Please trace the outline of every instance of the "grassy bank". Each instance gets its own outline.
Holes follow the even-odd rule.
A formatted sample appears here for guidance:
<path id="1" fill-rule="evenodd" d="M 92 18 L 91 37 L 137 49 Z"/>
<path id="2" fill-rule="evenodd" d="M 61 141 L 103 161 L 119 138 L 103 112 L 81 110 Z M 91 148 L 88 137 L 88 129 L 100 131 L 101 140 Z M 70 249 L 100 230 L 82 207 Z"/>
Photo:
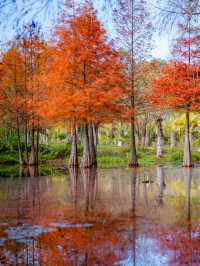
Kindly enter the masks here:
<path id="1" fill-rule="evenodd" d="M 127 167 L 129 160 L 129 147 L 127 146 L 120 147 L 104 145 L 99 145 L 97 150 L 98 158 L 98 163 L 99 167 L 104 168 L 114 168 Z M 181 163 L 183 156 L 183 151 L 181 147 L 174 149 L 169 148 L 165 148 L 163 157 L 159 159 L 156 158 L 156 149 L 152 147 L 142 149 L 138 149 L 138 160 L 140 165 L 149 165 L 157 163 Z M 70 145 L 62 144 L 56 144 L 52 145 L 42 145 L 40 148 L 40 152 L 39 156 L 41 164 L 45 164 L 51 162 L 59 160 L 65 163 L 69 157 L 70 153 Z M 6 150 L 0 152 L 0 163 L 4 165 L 14 165 L 18 163 L 17 151 L 12 151 Z M 192 155 L 194 162 L 198 163 L 200 160 L 200 151 L 193 151 Z M 78 154 L 79 152 L 79 158 L 81 158 L 82 151 L 82 147 L 79 147 Z"/>

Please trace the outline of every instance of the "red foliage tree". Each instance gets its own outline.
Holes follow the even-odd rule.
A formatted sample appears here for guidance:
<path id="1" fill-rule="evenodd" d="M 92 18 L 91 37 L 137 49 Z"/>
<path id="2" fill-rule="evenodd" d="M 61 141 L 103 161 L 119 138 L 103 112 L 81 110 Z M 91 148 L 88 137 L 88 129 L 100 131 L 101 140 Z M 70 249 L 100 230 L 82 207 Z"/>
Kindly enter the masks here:
<path id="1" fill-rule="evenodd" d="M 136 127 L 135 118 L 141 106 L 141 88 L 139 84 L 141 80 L 140 68 L 138 68 L 139 63 L 147 56 L 151 48 L 152 26 L 147 6 L 147 2 L 144 0 L 117 0 L 116 3 L 116 7 L 114 11 L 116 27 L 119 37 L 119 41 L 118 45 L 125 51 L 126 56 L 124 57 L 126 62 L 126 97 L 125 101 L 129 109 L 129 115 L 128 119 L 130 123 L 131 129 L 130 127 L 131 134 L 130 147 L 131 153 L 129 167 L 137 167 L 138 165 L 135 134 L 136 134 Z"/>
<path id="2" fill-rule="evenodd" d="M 200 70 L 198 60 L 200 52 L 199 51 L 199 38 L 200 40 L 199 28 L 191 26 L 191 22 L 189 19 L 187 26 L 183 25 L 179 25 L 182 34 L 181 38 L 176 39 L 176 42 L 174 46 L 173 53 L 176 59 L 165 67 L 162 74 L 158 79 L 154 81 L 150 98 L 151 98 L 156 106 L 163 106 L 165 105 L 177 111 L 184 111 L 186 114 L 185 140 L 184 149 L 184 153 L 183 166 L 188 167 L 193 166 L 191 155 L 191 147 L 189 135 L 190 131 L 190 120 L 189 113 L 192 111 L 199 111 L 200 96 L 199 77 Z"/>
<path id="3" fill-rule="evenodd" d="M 193 111 L 198 111 L 200 106 L 199 107 L 200 99 L 200 88 L 199 84 L 200 80 L 199 74 L 198 74 L 200 70 L 198 66 L 190 65 L 174 61 L 164 67 L 161 76 L 157 79 L 153 81 L 152 88 L 149 98 L 153 105 L 160 108 L 164 107 L 168 107 L 175 111 L 185 112 L 186 116 L 185 141 L 184 155 L 183 166 L 190 167 L 193 165 L 191 157 L 191 153 L 189 133 L 190 129 L 189 113 Z"/>
<path id="4" fill-rule="evenodd" d="M 120 56 L 106 40 L 106 34 L 100 23 L 96 17 L 96 13 L 87 3 L 83 8 L 76 10 L 75 15 L 71 17 L 65 14 L 62 16 L 62 24 L 57 26 L 56 35 L 57 42 L 50 52 L 51 56 L 46 69 L 45 76 L 46 90 L 44 96 L 44 103 L 41 108 L 41 113 L 47 115 L 51 121 L 55 122 L 62 121 L 67 121 L 72 128 L 73 135 L 71 160 L 69 164 L 72 166 L 77 166 L 77 155 L 76 126 L 81 124 L 84 128 L 84 147 L 82 163 L 82 167 L 90 167 L 96 164 L 96 148 L 94 142 L 94 134 L 93 125 L 110 121 L 120 115 L 123 107 L 120 103 L 123 94 L 122 83 L 123 79 L 122 70 L 122 65 L 120 61 Z"/>

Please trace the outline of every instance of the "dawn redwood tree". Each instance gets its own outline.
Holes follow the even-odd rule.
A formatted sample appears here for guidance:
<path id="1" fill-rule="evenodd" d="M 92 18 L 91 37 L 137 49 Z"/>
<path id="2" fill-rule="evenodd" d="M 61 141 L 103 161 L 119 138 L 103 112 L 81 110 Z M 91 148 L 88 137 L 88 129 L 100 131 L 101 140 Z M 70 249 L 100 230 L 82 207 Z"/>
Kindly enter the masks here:
<path id="1" fill-rule="evenodd" d="M 160 74 L 164 65 L 165 65 L 165 62 L 160 60 L 153 60 L 151 61 L 147 61 L 143 63 L 143 69 L 142 73 L 144 82 L 146 87 L 146 91 L 144 105 L 144 109 L 147 114 L 151 116 L 155 123 L 156 128 L 157 142 L 157 149 L 156 154 L 158 159 L 159 158 L 163 156 L 164 143 L 163 122 L 164 119 L 166 115 L 166 109 L 162 107 L 161 109 L 153 110 L 152 109 L 146 97 L 147 94 L 148 96 L 149 90 L 149 85 L 151 81 L 157 78 Z"/>
<path id="2" fill-rule="evenodd" d="M 150 17 L 149 13 L 147 9 L 147 2 L 144 0 L 121 0 L 116 2 L 116 7 L 114 10 L 114 18 L 119 38 L 118 46 L 126 52 L 127 56 L 125 60 L 127 64 L 127 68 L 126 75 L 127 73 L 126 85 L 127 93 L 126 102 L 129 107 L 130 111 L 130 116 L 129 120 L 131 125 L 131 150 L 130 167 L 137 167 L 138 163 L 136 150 L 135 129 L 135 117 L 138 111 L 139 101 L 137 105 L 137 98 L 140 93 L 140 89 L 138 86 L 138 78 L 137 63 L 144 59 L 147 55 L 151 47 L 152 26 L 150 22 Z"/>
<path id="3" fill-rule="evenodd" d="M 189 86 L 194 88 L 198 91 L 195 93 L 198 93 L 199 71 L 199 62 L 200 52 L 199 48 L 200 42 L 200 30 L 199 26 L 195 26 L 196 22 L 192 20 L 192 16 L 189 16 L 186 24 L 179 24 L 179 28 L 182 33 L 182 36 L 176 39 L 176 42 L 174 46 L 173 53 L 174 57 L 180 62 L 182 62 L 186 64 L 188 68 L 188 77 Z M 191 164 L 192 166 L 191 153 L 190 124 L 190 115 L 189 109 L 186 113 L 186 119 L 185 136 L 184 159 L 183 165 L 186 166 Z M 198 105 L 199 95 L 196 95 L 196 100 L 194 110 L 199 110 Z M 188 109 L 192 108 L 189 105 Z"/>
<path id="4" fill-rule="evenodd" d="M 84 145 L 82 162 L 82 166 L 86 168 L 96 164 L 96 150 L 94 138 L 94 125 L 111 121 L 119 117 L 124 109 L 121 100 L 124 91 L 122 86 L 123 76 L 123 71 L 120 54 L 113 49 L 112 45 L 106 41 L 106 33 L 99 22 L 96 17 L 96 13 L 89 4 L 85 4 L 83 7 L 76 10 L 73 16 L 65 14 L 62 17 L 62 23 L 57 26 L 56 33 L 56 42 L 52 44 L 51 59 L 47 66 L 46 86 L 47 86 L 44 98 L 45 104 L 42 105 L 42 112 L 55 122 L 62 120 L 67 122 L 72 128 L 73 134 L 71 159 L 69 163 L 70 166 L 77 166 L 77 152 L 76 125 L 82 125 L 84 130 Z"/>
<path id="5" fill-rule="evenodd" d="M 185 137 L 183 167 L 189 167 L 193 166 L 191 155 L 190 138 L 190 121 L 189 116 L 190 112 L 199 110 L 200 96 L 200 81 L 198 73 L 200 72 L 199 66 L 191 65 L 188 66 L 188 64 L 174 61 L 164 67 L 160 77 L 153 81 L 152 88 L 149 97 L 150 101 L 152 101 L 153 105 L 159 108 L 162 108 L 162 106 L 166 106 L 174 111 L 185 112 L 186 118 Z"/>
<path id="6" fill-rule="evenodd" d="M 24 114 L 23 91 L 23 61 L 22 56 L 14 43 L 11 48 L 10 48 L 4 53 L 1 64 L 0 90 L 0 111 L 2 120 L 4 125 L 15 129 L 16 131 L 18 147 L 19 161 L 22 165 L 24 162 L 22 151 L 21 137 L 20 136 L 21 125 L 23 121 Z"/>
<path id="7" fill-rule="evenodd" d="M 33 25 L 29 25 L 24 28 L 23 34 L 19 35 L 11 44 L 11 48 L 9 48 L 7 52 L 4 53 L 1 64 L 0 90 L 1 100 L 1 108 L 4 124 L 16 129 L 17 139 L 18 139 L 19 159 L 20 164 L 34 164 L 38 163 L 38 156 L 39 134 L 40 120 L 37 109 L 40 99 L 41 91 L 39 79 L 39 74 L 41 66 L 41 52 L 45 46 L 36 34 L 35 28 Z M 27 136 L 30 130 L 32 134 L 31 149 L 31 153 L 29 158 Z M 36 131 L 37 136 L 34 135 Z M 24 145 L 21 144 L 23 140 Z"/>
<path id="8" fill-rule="evenodd" d="M 38 164 L 39 135 L 39 132 L 41 124 L 41 119 L 39 115 L 38 110 L 42 89 L 40 82 L 40 77 L 44 60 L 43 56 L 46 45 L 41 38 L 40 29 L 35 23 L 32 23 L 24 26 L 23 31 L 18 38 L 18 48 L 20 52 L 23 59 L 23 67 L 24 71 L 23 73 L 24 79 L 23 90 L 24 92 L 23 97 L 24 105 L 26 108 L 24 118 L 24 129 L 25 147 L 26 159 L 28 164 L 33 165 Z M 28 155 L 27 142 L 27 135 L 29 131 L 31 134 L 31 151 L 30 156 Z"/>

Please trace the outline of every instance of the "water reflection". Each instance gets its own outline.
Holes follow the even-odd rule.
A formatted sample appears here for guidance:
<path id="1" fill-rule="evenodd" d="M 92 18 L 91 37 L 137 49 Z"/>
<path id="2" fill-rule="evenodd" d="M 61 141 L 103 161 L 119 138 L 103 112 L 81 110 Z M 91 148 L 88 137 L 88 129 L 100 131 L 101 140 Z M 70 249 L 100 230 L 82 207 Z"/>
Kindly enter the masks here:
<path id="1" fill-rule="evenodd" d="M 164 203 L 163 198 L 163 194 L 166 187 L 165 179 L 164 168 L 164 167 L 160 165 L 158 166 L 157 167 L 157 174 L 159 186 L 158 200 L 158 204 L 161 208 L 162 207 Z"/>
<path id="2" fill-rule="evenodd" d="M 71 168 L 69 175 L 42 177 L 37 177 L 37 169 L 28 169 L 30 175 L 15 179 L 0 179 L 0 265 L 146 265 L 200 265 L 200 184 L 200 169 L 195 169 L 158 166 L 152 168 L 105 170 L 87 169 L 80 171 Z"/>
<path id="3" fill-rule="evenodd" d="M 94 166 L 94 168 L 88 169 L 82 169 L 82 173 L 84 186 L 85 202 L 85 208 L 86 214 L 87 214 L 94 209 L 95 202 L 97 195 L 97 188 L 98 190 L 97 181 L 97 170 Z"/>

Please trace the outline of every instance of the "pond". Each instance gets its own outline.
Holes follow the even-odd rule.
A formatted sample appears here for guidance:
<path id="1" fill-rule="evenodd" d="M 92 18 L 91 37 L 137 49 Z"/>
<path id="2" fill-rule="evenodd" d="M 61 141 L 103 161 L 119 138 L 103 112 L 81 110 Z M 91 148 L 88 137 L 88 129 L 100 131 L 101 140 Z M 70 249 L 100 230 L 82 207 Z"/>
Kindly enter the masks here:
<path id="1" fill-rule="evenodd" d="M 0 265 L 78 265 L 135 265 L 139 266 L 180 265 L 200 265 L 200 168 L 188 169 L 172 166 L 155 166 L 136 169 L 116 169 L 84 170 L 77 172 L 73 169 L 67 174 L 53 174 L 49 176 L 36 176 L 33 170 L 30 177 L 8 178 L 0 178 Z"/>

